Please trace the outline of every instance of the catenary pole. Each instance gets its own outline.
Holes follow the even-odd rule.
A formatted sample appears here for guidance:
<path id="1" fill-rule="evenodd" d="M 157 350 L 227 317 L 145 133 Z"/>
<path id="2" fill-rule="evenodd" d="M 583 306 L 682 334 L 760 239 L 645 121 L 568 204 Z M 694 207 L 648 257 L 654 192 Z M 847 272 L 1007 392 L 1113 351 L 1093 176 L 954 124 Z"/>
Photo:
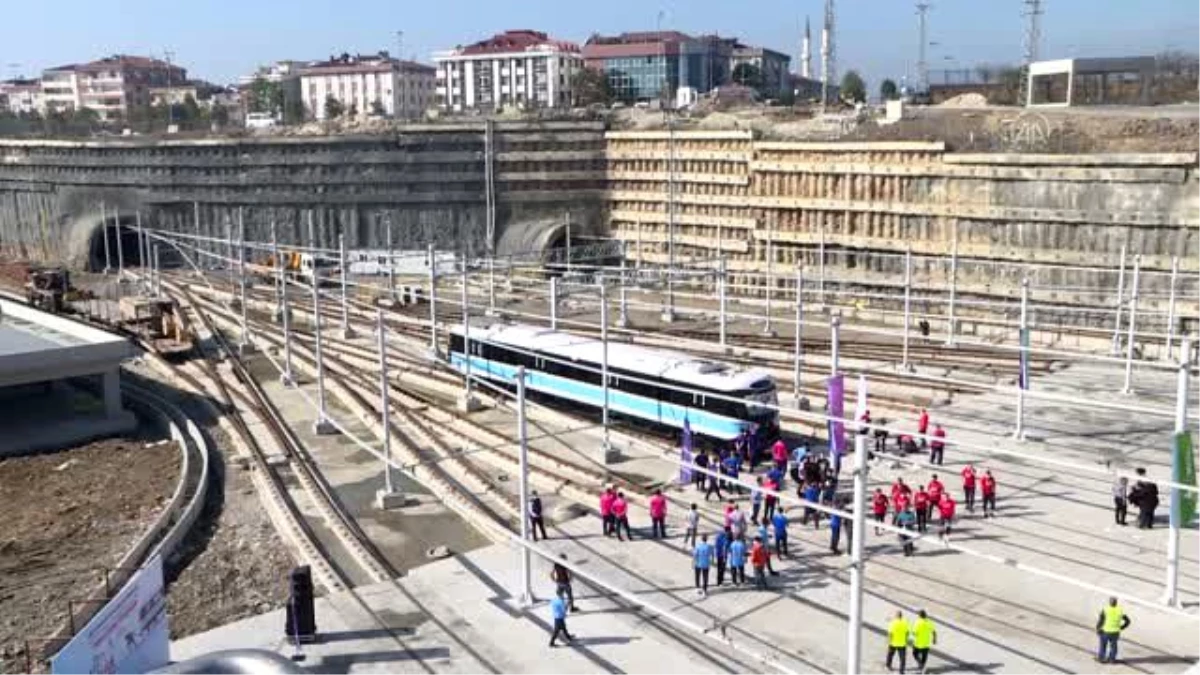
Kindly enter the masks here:
<path id="1" fill-rule="evenodd" d="M 1170 509 L 1169 524 L 1165 603 L 1171 605 L 1179 605 L 1178 589 L 1180 546 L 1180 529 L 1187 524 L 1182 522 L 1181 505 L 1181 494 L 1178 488 L 1171 487 L 1170 492 L 1169 505 Z M 1176 436 L 1186 433 L 1188 420 L 1189 378 L 1189 341 L 1185 338 L 1182 342 L 1183 353 L 1179 361 L 1177 380 L 1177 401 L 1174 431 Z M 1183 479 L 1180 469 L 1178 452 L 1172 446 L 1172 480 L 1178 482 Z"/>
<path id="2" fill-rule="evenodd" d="M 524 366 L 518 366 L 516 376 L 518 418 L 520 501 L 521 540 L 528 545 L 530 538 L 528 472 L 528 445 L 526 421 L 526 374 Z M 522 583 L 522 602 L 527 606 L 533 604 L 531 554 L 528 546 L 523 546 L 521 557 Z"/>
<path id="3" fill-rule="evenodd" d="M 1132 372 L 1136 333 L 1137 311 L 1139 296 L 1139 288 L 1141 259 L 1140 255 L 1135 257 L 1130 302 L 1130 311 L 1126 351 L 1124 384 L 1123 393 L 1132 394 Z"/>

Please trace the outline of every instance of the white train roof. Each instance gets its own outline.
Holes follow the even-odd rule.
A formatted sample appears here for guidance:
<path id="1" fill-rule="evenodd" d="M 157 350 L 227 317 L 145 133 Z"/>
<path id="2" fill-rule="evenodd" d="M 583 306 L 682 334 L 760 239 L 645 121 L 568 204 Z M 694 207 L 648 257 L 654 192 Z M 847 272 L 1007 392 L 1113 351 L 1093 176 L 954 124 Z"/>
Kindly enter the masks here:
<path id="1" fill-rule="evenodd" d="M 610 367 L 655 376 L 701 387 L 719 390 L 745 390 L 771 376 L 764 370 L 738 368 L 725 363 L 702 359 L 683 353 L 623 343 L 610 342 L 608 348 L 608 362 Z M 585 361 L 597 365 L 603 361 L 603 344 L 599 340 L 540 327 L 521 324 L 493 324 L 486 327 L 471 326 L 471 338 L 540 352 L 573 360 Z M 453 327 L 454 334 L 462 334 L 461 324 Z"/>

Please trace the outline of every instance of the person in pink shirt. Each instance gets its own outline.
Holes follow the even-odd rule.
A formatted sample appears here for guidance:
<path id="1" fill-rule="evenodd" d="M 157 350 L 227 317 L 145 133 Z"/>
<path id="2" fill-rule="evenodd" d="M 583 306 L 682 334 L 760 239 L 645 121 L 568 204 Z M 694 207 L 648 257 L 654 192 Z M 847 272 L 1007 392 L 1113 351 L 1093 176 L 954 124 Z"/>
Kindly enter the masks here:
<path id="1" fill-rule="evenodd" d="M 602 493 L 600 497 L 600 513 L 602 520 L 603 535 L 607 536 L 611 536 L 614 522 L 613 517 L 613 503 L 616 497 L 612 489 L 607 487 Z"/>
<path id="2" fill-rule="evenodd" d="M 939 479 L 937 474 L 933 474 L 928 484 L 927 491 L 929 495 L 929 511 L 927 517 L 931 521 L 933 510 L 939 506 L 942 496 L 946 493 L 944 485 Z"/>
<path id="3" fill-rule="evenodd" d="M 777 440 L 772 447 L 772 456 L 776 467 L 781 471 L 786 471 L 787 467 L 788 454 L 786 446 L 782 440 Z"/>
<path id="4" fill-rule="evenodd" d="M 662 490 L 658 489 L 649 501 L 649 511 L 652 523 L 652 537 L 656 537 L 666 538 L 665 522 L 667 511 L 667 498 L 662 494 Z"/>
<path id="5" fill-rule="evenodd" d="M 615 530 L 619 540 L 624 541 L 621 534 L 623 528 L 627 537 L 632 541 L 628 516 L 628 504 L 623 494 L 618 492 L 615 499 L 612 504 L 612 513 L 615 523 Z"/>

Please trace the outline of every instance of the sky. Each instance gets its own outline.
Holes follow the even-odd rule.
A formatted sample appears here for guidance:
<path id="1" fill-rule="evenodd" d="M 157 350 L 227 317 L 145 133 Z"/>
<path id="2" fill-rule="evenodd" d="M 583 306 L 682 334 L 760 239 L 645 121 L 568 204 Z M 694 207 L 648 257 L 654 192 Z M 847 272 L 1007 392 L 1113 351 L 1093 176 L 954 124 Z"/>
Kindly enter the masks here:
<path id="1" fill-rule="evenodd" d="M 265 63 L 283 59 L 312 60 L 343 52 L 395 51 L 401 39 L 404 56 L 430 62 L 432 52 L 479 40 L 506 29 L 530 28 L 582 43 L 590 34 L 654 29 L 661 11 L 661 27 L 692 33 L 718 33 L 791 54 L 794 70 L 805 16 L 813 23 L 813 69 L 819 73 L 819 36 L 824 0 L 437 0 L 194 0 L 178 3 L 146 0 L 0 0 L 0 23 L 8 27 L 0 44 L 0 76 L 37 75 L 43 68 L 90 60 L 115 53 L 161 56 L 167 51 L 194 77 L 227 84 Z M 1195 0 L 1044 0 L 1041 58 L 1154 54 L 1169 48 L 1196 52 L 1200 33 L 1200 4 Z M 1022 0 L 934 0 L 928 15 L 930 68 L 969 68 L 981 63 L 1017 62 L 1022 52 Z M 865 76 L 872 90 L 883 77 L 897 78 L 914 73 L 918 41 L 916 13 L 913 0 L 839 0 L 837 7 L 837 61 L 839 73 L 854 68 Z"/>

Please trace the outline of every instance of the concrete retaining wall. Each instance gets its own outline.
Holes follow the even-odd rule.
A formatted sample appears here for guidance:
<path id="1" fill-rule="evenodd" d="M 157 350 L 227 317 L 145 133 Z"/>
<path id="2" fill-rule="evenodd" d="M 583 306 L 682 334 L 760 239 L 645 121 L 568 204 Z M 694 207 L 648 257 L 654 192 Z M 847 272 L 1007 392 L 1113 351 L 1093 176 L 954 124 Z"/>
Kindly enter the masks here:
<path id="1" fill-rule="evenodd" d="M 413 125 L 396 134 L 380 136 L 178 141 L 120 140 L 100 142 L 36 141 L 0 141 L 0 244 L 25 257 L 102 267 L 103 244 L 94 236 L 102 211 L 132 227 L 138 210 L 150 226 L 223 237 L 231 225 L 236 236 L 239 208 L 245 220 L 248 238 L 268 239 L 269 222 L 276 222 L 282 243 L 306 243 L 310 213 L 319 245 L 334 246 L 339 232 L 344 232 L 350 247 L 384 247 L 386 222 L 393 224 L 396 247 L 418 248 L 430 241 L 445 249 L 485 250 L 487 189 L 486 170 L 490 150 L 494 179 L 496 241 L 500 241 L 509 225 L 564 219 L 568 211 L 582 231 L 598 231 L 604 182 L 602 126 L 595 123 L 495 123 L 490 133 L 483 121 L 470 124 Z"/>

